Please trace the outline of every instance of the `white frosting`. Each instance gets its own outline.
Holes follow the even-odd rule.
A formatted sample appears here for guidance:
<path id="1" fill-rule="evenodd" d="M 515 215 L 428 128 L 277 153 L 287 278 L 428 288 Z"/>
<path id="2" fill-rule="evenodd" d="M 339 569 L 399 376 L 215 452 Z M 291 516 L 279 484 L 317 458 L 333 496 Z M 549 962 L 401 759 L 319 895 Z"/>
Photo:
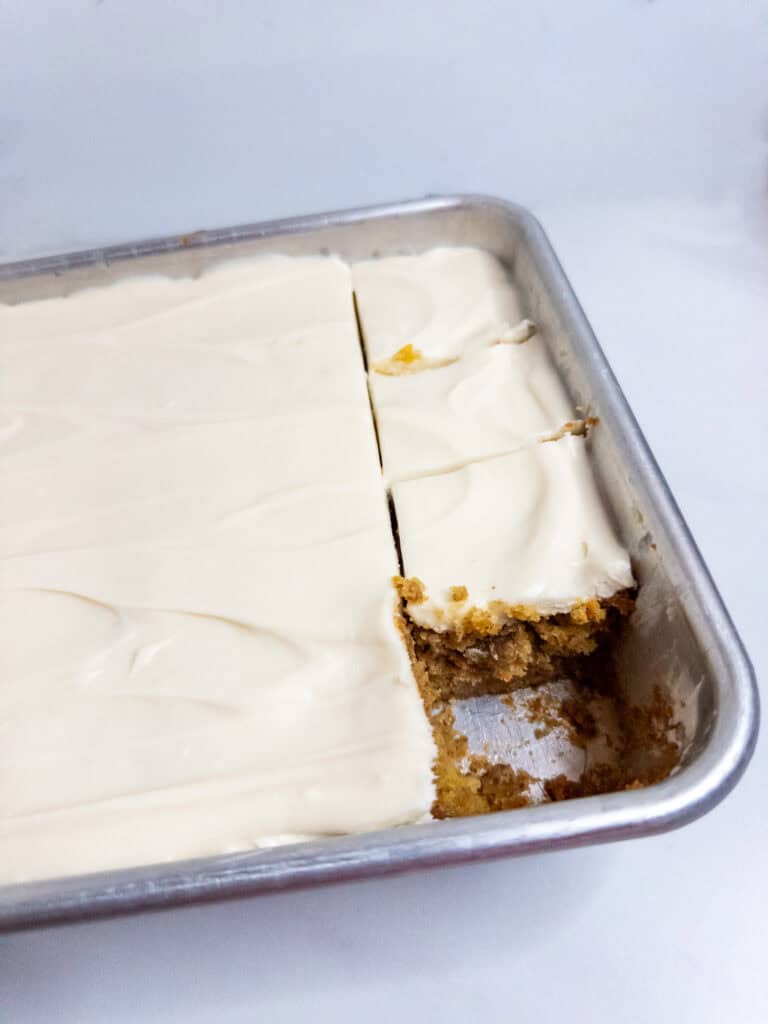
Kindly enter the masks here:
<path id="1" fill-rule="evenodd" d="M 394 376 L 371 372 L 370 381 L 378 425 L 385 474 L 389 482 L 455 468 L 468 461 L 512 451 L 531 440 L 552 436 L 574 415 L 541 339 L 535 336 L 523 344 L 500 344 L 471 354 L 447 366 Z"/>
<path id="2" fill-rule="evenodd" d="M 86 872 L 233 851 L 424 819 L 432 806 L 434 744 L 393 615 L 396 561 L 354 317 L 350 270 L 339 260 L 270 258 L 225 264 L 195 279 L 137 278 L 63 298 L 0 309 L 0 882 Z M 393 486 L 405 572 L 426 582 L 428 601 L 408 606 L 414 621 L 442 630 L 453 613 L 499 601 L 555 612 L 633 584 L 628 558 L 614 537 L 594 485 L 581 437 L 540 443 L 573 415 L 542 344 L 530 334 L 500 264 L 480 250 L 441 249 L 424 255 L 360 263 L 353 270 L 370 365 L 384 364 L 409 343 L 421 355 L 403 376 L 370 375 L 387 477 Z M 449 602 L 449 587 L 468 587 L 464 604 Z"/>
<path id="3" fill-rule="evenodd" d="M 530 605 L 545 614 L 566 611 L 587 598 L 608 596 L 633 583 L 628 557 L 613 535 L 592 477 L 583 439 L 565 436 L 561 441 L 549 441 L 574 415 L 542 340 L 523 322 L 516 294 L 501 265 L 489 254 L 474 249 L 438 249 L 421 255 L 368 261 L 353 267 L 353 277 L 370 370 L 369 375 L 386 478 L 391 482 L 405 574 L 423 580 L 429 595 L 426 603 L 407 605 L 411 617 L 419 624 L 442 630 L 472 607 L 487 609 L 493 602 Z M 454 603 L 449 592 L 460 585 L 468 588 L 467 601 Z"/>
<path id="4" fill-rule="evenodd" d="M 634 583 L 628 557 L 614 535 L 594 483 L 583 438 L 567 436 L 556 442 L 535 442 L 508 455 L 468 464 L 456 471 L 395 484 L 393 488 L 405 573 L 423 580 L 429 597 L 425 603 L 408 605 L 409 613 L 416 623 L 440 630 L 449 626 L 446 614 L 459 614 L 474 606 L 485 610 L 494 601 L 532 606 L 546 614 L 566 611 L 585 598 L 608 596 Z M 466 586 L 469 598 L 462 604 L 451 604 L 448 590 L 455 586 Z"/>
<path id="5" fill-rule="evenodd" d="M 432 803 L 432 738 L 394 622 L 390 580 L 396 565 L 352 307 L 349 271 L 340 261 L 269 259 L 226 265 L 195 280 L 137 279 L 62 299 L 0 308 L 0 375 L 4 428 L 0 434 L 0 632 L 0 880 L 9 881 L 167 861 L 327 834 L 359 831 L 423 818 Z"/>
<path id="6" fill-rule="evenodd" d="M 444 362 L 501 340 L 519 340 L 514 330 L 522 315 L 517 295 L 498 260 L 477 248 L 437 248 L 421 255 L 394 257 L 357 263 L 351 268 L 369 364 L 373 368 L 389 360 L 406 345 L 412 345 L 426 362 Z"/>

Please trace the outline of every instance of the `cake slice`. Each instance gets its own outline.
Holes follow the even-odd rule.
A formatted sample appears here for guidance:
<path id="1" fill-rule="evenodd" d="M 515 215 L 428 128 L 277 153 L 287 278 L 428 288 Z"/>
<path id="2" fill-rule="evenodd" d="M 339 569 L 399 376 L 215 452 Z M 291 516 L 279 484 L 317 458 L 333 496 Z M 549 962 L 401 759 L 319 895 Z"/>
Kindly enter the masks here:
<path id="1" fill-rule="evenodd" d="M 398 585 L 418 664 L 429 699 L 503 692 L 579 671 L 631 605 L 626 592 L 634 585 L 627 554 L 615 539 L 592 478 L 584 436 L 574 436 L 576 420 L 545 345 L 529 320 L 512 327 L 522 314 L 517 295 L 501 264 L 484 251 L 461 248 L 369 261 L 352 268 L 385 476 L 389 480 L 404 574 Z"/>
<path id="2" fill-rule="evenodd" d="M 396 483 L 392 488 L 405 576 L 397 582 L 411 630 L 416 660 L 426 669 L 431 693 L 443 698 L 505 692 L 565 675 L 576 676 L 629 607 L 633 578 L 627 554 L 615 537 L 594 484 L 583 437 L 566 436 L 557 441 L 532 443 L 508 455 L 467 464 L 454 471 Z"/>

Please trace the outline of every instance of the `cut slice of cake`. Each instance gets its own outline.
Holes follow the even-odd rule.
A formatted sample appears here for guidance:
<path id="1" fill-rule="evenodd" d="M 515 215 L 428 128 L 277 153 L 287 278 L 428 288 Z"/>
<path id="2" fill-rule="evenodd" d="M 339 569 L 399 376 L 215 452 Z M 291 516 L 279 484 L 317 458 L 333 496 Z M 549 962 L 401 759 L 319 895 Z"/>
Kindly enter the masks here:
<path id="1" fill-rule="evenodd" d="M 392 489 L 398 524 L 404 576 L 398 585 L 413 638 L 415 657 L 427 668 L 430 688 L 442 698 L 502 692 L 578 672 L 628 607 L 633 578 L 627 553 L 616 540 L 595 486 L 582 437 L 567 436 L 557 441 L 532 443 L 508 455 L 467 464 L 454 471 L 396 483 Z"/>

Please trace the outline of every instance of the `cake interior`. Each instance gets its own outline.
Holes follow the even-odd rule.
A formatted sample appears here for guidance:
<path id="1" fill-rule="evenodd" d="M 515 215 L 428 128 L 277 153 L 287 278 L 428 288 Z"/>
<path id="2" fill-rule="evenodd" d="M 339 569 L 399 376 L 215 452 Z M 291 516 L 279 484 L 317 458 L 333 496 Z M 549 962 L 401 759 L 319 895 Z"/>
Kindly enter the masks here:
<path id="1" fill-rule="evenodd" d="M 623 620 L 632 610 L 633 598 L 630 592 L 624 590 L 608 599 L 587 601 L 565 614 L 539 615 L 532 609 L 521 609 L 498 628 L 492 628 L 488 617 L 470 612 L 458 627 L 441 632 L 410 622 L 414 656 L 423 666 L 431 686 L 444 700 L 492 694 L 501 694 L 564 677 L 579 679 L 589 678 L 595 659 L 617 634 Z"/>
<path id="2" fill-rule="evenodd" d="M 401 624 L 438 752 L 434 768 L 436 797 L 431 813 L 438 818 L 467 816 L 646 786 L 666 777 L 678 761 L 680 747 L 672 704 L 659 688 L 648 705 L 639 708 L 624 698 L 613 667 L 613 652 L 634 608 L 635 594 L 625 589 L 605 599 L 585 601 L 567 613 L 540 616 L 533 609 L 519 608 L 497 627 L 488 616 L 472 609 L 452 628 L 441 632 L 415 623 L 408 614 L 407 601 L 419 595 L 419 580 L 396 577 L 395 586 L 401 596 Z M 507 751 L 489 751 L 487 739 L 479 747 L 471 742 L 466 725 L 478 720 L 477 706 L 493 713 L 497 733 L 506 716 L 518 727 L 517 740 Z M 544 757 L 530 752 L 538 750 L 541 755 L 552 749 L 557 771 L 541 770 Z M 562 771 L 570 756 L 571 771 Z"/>

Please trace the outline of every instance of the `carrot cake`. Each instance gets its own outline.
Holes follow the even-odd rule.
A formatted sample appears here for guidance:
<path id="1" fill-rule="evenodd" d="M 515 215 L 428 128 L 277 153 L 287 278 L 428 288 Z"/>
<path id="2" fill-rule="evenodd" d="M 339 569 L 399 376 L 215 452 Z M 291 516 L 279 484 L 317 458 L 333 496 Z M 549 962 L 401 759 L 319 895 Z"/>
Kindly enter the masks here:
<path id="1" fill-rule="evenodd" d="M 355 321 L 349 270 L 340 260 L 268 258 L 220 267 L 196 279 L 140 278 L 51 300 L 0 307 L 0 400 L 4 425 L 0 462 L 0 732 L 0 882 L 10 882 L 175 860 L 416 821 L 428 816 L 434 798 L 432 737 L 394 618 L 396 560 Z"/>
<path id="2" fill-rule="evenodd" d="M 500 262 L 480 249 L 442 248 L 423 254 L 346 264 L 337 258 L 268 257 L 221 263 L 196 277 L 142 276 L 52 299 L 0 306 L 0 733 L 0 884 L 184 859 L 519 805 L 530 776 L 505 765 L 481 766 L 454 730 L 453 699 L 512 691 L 562 677 L 584 679 L 632 607 L 633 572 L 597 494 L 583 433 L 540 338 Z"/>

